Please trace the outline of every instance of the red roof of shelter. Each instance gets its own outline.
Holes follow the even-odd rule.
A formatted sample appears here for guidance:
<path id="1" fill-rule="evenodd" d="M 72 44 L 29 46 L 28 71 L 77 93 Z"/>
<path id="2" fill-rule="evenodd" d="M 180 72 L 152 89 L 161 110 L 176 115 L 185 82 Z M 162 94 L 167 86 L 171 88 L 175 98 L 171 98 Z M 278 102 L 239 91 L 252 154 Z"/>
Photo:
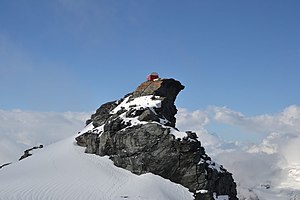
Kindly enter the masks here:
<path id="1" fill-rule="evenodd" d="M 159 77 L 158 73 L 154 72 L 151 73 L 151 74 L 147 76 L 147 80 L 149 81 L 153 81 L 155 79 L 159 78 Z"/>

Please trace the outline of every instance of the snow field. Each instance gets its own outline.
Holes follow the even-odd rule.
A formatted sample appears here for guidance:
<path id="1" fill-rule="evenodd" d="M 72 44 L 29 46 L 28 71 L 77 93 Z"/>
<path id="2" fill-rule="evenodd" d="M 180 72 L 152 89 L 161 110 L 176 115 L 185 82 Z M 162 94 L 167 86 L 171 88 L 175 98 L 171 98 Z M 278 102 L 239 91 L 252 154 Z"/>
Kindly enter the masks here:
<path id="1" fill-rule="evenodd" d="M 192 193 L 182 186 L 152 174 L 146 174 L 138 176 L 126 170 L 114 166 L 112 161 L 107 157 L 102 157 L 95 155 L 84 153 L 84 148 L 74 145 L 74 136 L 44 148 L 28 158 L 4 168 L 0 172 L 0 194 L 1 200 L 30 200 L 35 199 L 52 200 L 56 199 L 67 200 L 90 200 L 122 200 L 126 199 L 133 200 L 158 200 L 156 199 L 172 200 L 193 199 Z"/>

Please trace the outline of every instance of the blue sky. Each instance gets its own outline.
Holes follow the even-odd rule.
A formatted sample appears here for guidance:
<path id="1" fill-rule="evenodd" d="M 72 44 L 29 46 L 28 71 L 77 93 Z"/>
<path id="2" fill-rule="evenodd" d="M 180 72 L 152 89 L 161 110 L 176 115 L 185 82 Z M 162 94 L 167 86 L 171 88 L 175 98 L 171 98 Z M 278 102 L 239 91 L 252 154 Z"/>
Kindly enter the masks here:
<path id="1" fill-rule="evenodd" d="M 299 91 L 300 59 L 300 11 L 300 1 L 292 0 L 212 1 L 127 0 L 123 1 L 82 0 L 74 1 L 69 0 L 37 1 L 16 1 L 2 0 L 0 4 L 0 88 L 1 94 L 0 103 L 1 109 L 17 109 L 39 111 L 92 111 L 105 102 L 117 99 L 134 90 L 145 78 L 148 73 L 156 71 L 163 77 L 171 77 L 180 80 L 186 87 L 178 97 L 177 106 L 193 110 L 206 108 L 211 105 L 222 106 L 250 115 L 278 112 L 290 105 L 299 105 L 300 97 Z"/>
<path id="2" fill-rule="evenodd" d="M 279 173 L 290 171 L 282 162 L 282 158 L 288 161 L 288 166 L 299 165 L 300 129 L 300 94 L 299 90 L 300 62 L 300 0 L 127 0 L 0 0 L 0 160 L 2 155 L 20 155 L 26 144 L 29 148 L 36 143 L 48 144 L 75 133 L 83 127 L 85 119 L 103 103 L 118 99 L 131 92 L 146 79 L 147 74 L 156 71 L 163 77 L 179 79 L 185 87 L 176 100 L 176 104 L 179 109 L 177 117 L 177 127 L 181 130 L 192 130 L 197 132 L 202 143 L 208 151 L 226 149 L 220 154 L 221 162 L 234 169 L 244 177 L 246 171 L 250 171 L 244 180 L 251 180 L 253 170 L 259 174 L 258 179 L 275 180 L 289 176 Z M 256 143 L 249 149 L 258 154 L 251 156 L 247 148 L 240 149 L 234 145 L 244 142 Z M 273 179 L 266 169 L 276 170 Z M 231 144 L 237 153 L 227 152 Z M 295 183 L 291 188 L 298 188 Z"/>

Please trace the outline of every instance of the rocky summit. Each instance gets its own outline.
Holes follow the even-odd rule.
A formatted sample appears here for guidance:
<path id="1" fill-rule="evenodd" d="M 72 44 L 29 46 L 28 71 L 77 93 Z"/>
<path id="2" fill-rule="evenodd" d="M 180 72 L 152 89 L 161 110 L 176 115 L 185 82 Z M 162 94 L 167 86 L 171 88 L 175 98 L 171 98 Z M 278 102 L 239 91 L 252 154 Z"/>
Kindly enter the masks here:
<path id="1" fill-rule="evenodd" d="M 205 200 L 224 199 L 237 200 L 237 196 L 236 186 L 231 173 L 226 170 L 223 166 L 216 163 L 207 155 L 198 138 L 196 133 L 191 131 L 181 132 L 176 128 L 176 120 L 175 115 L 178 112 L 174 103 L 178 93 L 185 88 L 179 81 L 172 79 L 156 79 L 144 82 L 132 93 L 125 95 L 122 99 L 103 104 L 91 117 L 87 122 L 86 128 L 80 132 L 78 137 L 76 138 L 77 144 L 86 148 L 85 152 L 102 156 L 109 156 L 116 166 L 129 170 L 136 174 L 152 173 L 163 177 L 186 187 L 194 194 L 195 200 Z"/>

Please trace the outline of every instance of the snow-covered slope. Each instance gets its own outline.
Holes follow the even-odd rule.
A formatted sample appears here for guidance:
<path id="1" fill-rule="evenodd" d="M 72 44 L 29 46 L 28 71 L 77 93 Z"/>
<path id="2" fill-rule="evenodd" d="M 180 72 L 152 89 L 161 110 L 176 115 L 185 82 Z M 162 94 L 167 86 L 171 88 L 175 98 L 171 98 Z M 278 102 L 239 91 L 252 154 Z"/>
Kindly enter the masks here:
<path id="1" fill-rule="evenodd" d="M 38 151 L 32 156 L 19 162 L 14 163 L 0 170 L 0 200 L 24 200 L 41 199 L 45 200 L 50 199 L 62 199 L 69 200 L 82 199 L 89 200 L 87 199 L 115 200 L 119 199 L 142 200 L 158 199 L 171 200 L 193 199 L 191 193 L 184 187 L 152 174 L 146 174 L 139 176 L 135 175 L 128 171 L 117 167 L 108 158 L 84 153 L 84 148 L 77 146 L 74 142 L 75 136 L 69 138 L 48 146 L 43 149 Z"/>

